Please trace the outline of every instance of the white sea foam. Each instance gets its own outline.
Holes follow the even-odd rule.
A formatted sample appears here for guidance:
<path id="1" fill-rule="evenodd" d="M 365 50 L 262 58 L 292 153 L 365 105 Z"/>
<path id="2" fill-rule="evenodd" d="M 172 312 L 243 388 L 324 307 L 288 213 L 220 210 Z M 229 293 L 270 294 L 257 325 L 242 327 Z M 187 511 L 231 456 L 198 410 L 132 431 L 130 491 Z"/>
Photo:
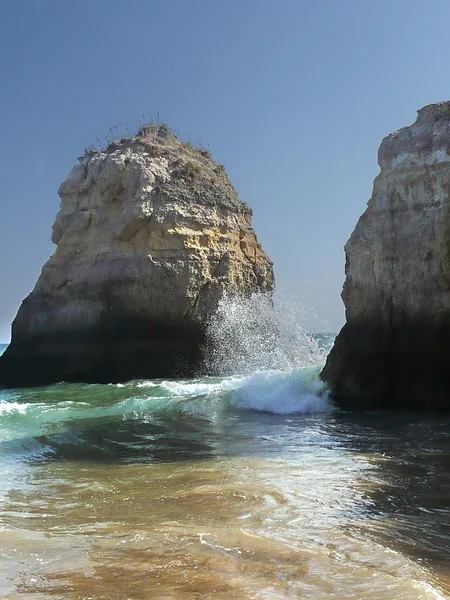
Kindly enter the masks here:
<path id="1" fill-rule="evenodd" d="M 328 412 L 333 409 L 329 401 L 325 384 L 319 380 L 316 369 L 302 369 L 288 373 L 279 371 L 265 371 L 256 373 L 246 379 L 241 386 L 233 395 L 231 403 L 238 408 L 278 414 L 303 414 Z"/>
<path id="2" fill-rule="evenodd" d="M 169 392 L 173 398 L 186 399 L 202 396 L 212 396 L 204 399 L 206 409 L 213 396 L 226 394 L 229 404 L 236 408 L 278 414 L 303 414 L 329 412 L 332 408 L 329 401 L 325 384 L 318 379 L 318 369 L 304 368 L 295 371 L 287 372 L 274 370 L 257 372 L 247 377 L 228 377 L 219 381 L 207 382 L 203 380 L 186 382 L 178 381 L 165 381 L 160 385 Z"/>
<path id="3" fill-rule="evenodd" d="M 24 414 L 28 411 L 26 410 L 33 405 L 29 403 L 21 403 L 4 401 L 0 401 L 0 416 L 2 415 L 18 413 L 19 414 Z"/>
<path id="4" fill-rule="evenodd" d="M 153 388 L 158 386 L 159 384 L 155 382 L 149 381 L 151 380 L 145 380 L 147 381 L 143 381 L 139 382 L 136 384 L 138 388 Z"/>
<path id="5" fill-rule="evenodd" d="M 205 395 L 213 393 L 228 391 L 238 389 L 246 379 L 242 377 L 230 377 L 219 381 L 211 381 L 211 382 L 203 380 L 185 382 L 181 381 L 163 381 L 160 385 L 174 396 L 194 396 Z"/>

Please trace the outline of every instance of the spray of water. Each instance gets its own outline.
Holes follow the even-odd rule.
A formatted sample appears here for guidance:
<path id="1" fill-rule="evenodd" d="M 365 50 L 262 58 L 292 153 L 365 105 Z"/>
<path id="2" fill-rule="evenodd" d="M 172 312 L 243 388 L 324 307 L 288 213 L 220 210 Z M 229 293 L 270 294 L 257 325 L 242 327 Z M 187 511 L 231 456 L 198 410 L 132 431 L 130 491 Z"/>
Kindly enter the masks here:
<path id="1" fill-rule="evenodd" d="M 317 366 L 323 364 L 325 351 L 317 339 L 307 329 L 308 315 L 301 303 L 277 296 L 273 301 L 271 294 L 255 294 L 248 298 L 234 297 L 224 297 L 219 304 L 217 312 L 209 322 L 207 331 L 211 349 L 208 367 L 212 373 L 220 375 L 240 374 L 245 375 L 264 370 L 290 371 L 294 369 Z"/>

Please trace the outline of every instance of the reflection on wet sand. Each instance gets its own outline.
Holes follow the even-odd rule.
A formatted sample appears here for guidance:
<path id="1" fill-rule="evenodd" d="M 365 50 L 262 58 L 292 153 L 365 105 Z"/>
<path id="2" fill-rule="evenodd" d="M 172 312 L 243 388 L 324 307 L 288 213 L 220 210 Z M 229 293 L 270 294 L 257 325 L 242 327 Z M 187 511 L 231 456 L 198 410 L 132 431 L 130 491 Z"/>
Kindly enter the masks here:
<path id="1" fill-rule="evenodd" d="M 449 421 L 446 417 L 424 416 L 419 414 L 381 413 L 369 416 L 353 415 L 338 415 L 332 429 L 345 446 L 365 455 L 370 464 L 375 468 L 366 471 L 358 486 L 364 491 L 367 507 L 362 521 L 354 524 L 386 546 L 410 557 L 419 564 L 429 569 L 433 574 L 433 579 L 442 590 L 450 594 L 450 468 Z"/>
<path id="2" fill-rule="evenodd" d="M 373 492 L 365 487 L 378 476 L 378 466 L 364 456 L 339 447 L 329 438 L 314 448 L 311 443 L 323 425 L 318 419 L 297 429 L 293 420 L 281 419 L 272 424 L 263 419 L 250 427 L 259 429 L 262 456 L 233 456 L 160 463 L 138 463 L 68 460 L 29 464 L 20 485 L 9 491 L 1 511 L 0 547 L 7 599 L 42 600 L 47 597 L 75 600 L 95 599 L 228 599 L 315 598 L 413 599 L 444 598 L 433 586 L 433 578 L 426 568 L 384 545 L 373 535 L 373 523 L 384 523 L 369 515 Z M 262 451 L 273 448 L 273 433 L 279 442 L 277 453 Z M 301 454 L 296 439 L 300 431 L 304 434 Z"/>

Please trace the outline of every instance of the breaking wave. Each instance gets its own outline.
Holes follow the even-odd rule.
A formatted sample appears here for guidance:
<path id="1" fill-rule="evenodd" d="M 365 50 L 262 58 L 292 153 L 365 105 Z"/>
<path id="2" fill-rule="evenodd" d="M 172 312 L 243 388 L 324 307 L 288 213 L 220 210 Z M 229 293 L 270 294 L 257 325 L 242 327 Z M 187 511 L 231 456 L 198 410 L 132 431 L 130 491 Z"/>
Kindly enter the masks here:
<path id="1" fill-rule="evenodd" d="M 51 429 L 52 433 L 65 431 L 76 421 L 96 420 L 105 418 L 140 419 L 150 415 L 173 414 L 177 412 L 211 416 L 238 410 L 256 411 L 277 414 L 308 414 L 330 411 L 326 387 L 318 377 L 333 336 L 313 335 L 307 332 L 301 307 L 283 301 L 273 305 L 270 296 L 258 295 L 247 299 L 223 299 L 216 316 L 209 324 L 208 333 L 213 349 L 209 361 L 210 370 L 217 376 L 186 380 L 171 380 L 134 381 L 123 384 L 95 385 L 62 383 L 42 388 L 0 391 L 0 415 L 2 422 L 0 441 L 42 435 Z"/>

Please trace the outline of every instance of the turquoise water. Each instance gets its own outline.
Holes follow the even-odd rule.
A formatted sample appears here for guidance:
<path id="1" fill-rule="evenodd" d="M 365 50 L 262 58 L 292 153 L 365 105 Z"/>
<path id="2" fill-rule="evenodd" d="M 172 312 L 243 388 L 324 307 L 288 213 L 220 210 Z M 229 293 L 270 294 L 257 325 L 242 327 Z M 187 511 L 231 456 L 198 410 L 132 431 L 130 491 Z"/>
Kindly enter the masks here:
<path id="1" fill-rule="evenodd" d="M 116 385 L 58 384 L 42 388 L 0 391 L 0 588 L 7 599 L 107 599 L 312 598 L 410 599 L 448 598 L 450 593 L 450 478 L 449 419 L 443 417 L 385 414 L 354 415 L 333 409 L 318 376 L 325 355 L 312 339 L 303 367 L 292 369 L 269 369 L 231 376 L 178 381 L 137 381 Z"/>

